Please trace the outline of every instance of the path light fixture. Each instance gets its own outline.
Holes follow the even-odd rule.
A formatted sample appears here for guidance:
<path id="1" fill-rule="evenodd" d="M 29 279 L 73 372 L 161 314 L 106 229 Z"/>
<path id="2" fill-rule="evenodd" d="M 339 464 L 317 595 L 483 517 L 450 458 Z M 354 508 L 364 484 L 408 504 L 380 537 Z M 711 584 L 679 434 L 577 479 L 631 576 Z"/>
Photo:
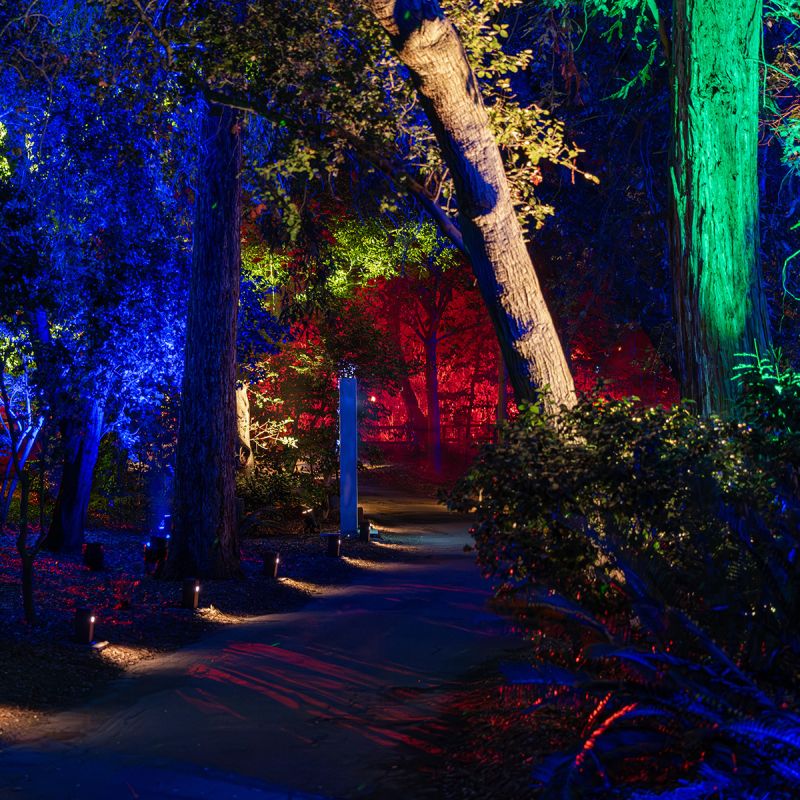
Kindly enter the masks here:
<path id="1" fill-rule="evenodd" d="M 188 609 L 196 610 L 198 606 L 200 587 L 199 581 L 194 578 L 188 578 L 183 581 L 182 592 L 182 607 Z"/>
<path id="2" fill-rule="evenodd" d="M 342 538 L 340 533 L 333 533 L 331 534 L 324 534 L 323 538 L 327 540 L 327 545 L 326 552 L 329 557 L 340 557 L 341 553 L 341 544 Z"/>
<path id="3" fill-rule="evenodd" d="M 86 607 L 79 607 L 75 609 L 74 629 L 75 641 L 81 644 L 91 645 L 94 638 L 94 627 L 96 619 L 92 610 Z"/>
<path id="4" fill-rule="evenodd" d="M 279 553 L 275 552 L 267 552 L 264 554 L 263 567 L 263 574 L 268 577 L 277 578 L 278 574 L 280 558 Z"/>
<path id="5" fill-rule="evenodd" d="M 84 544 L 83 557 L 83 563 L 92 571 L 99 571 L 103 569 L 104 565 L 104 554 L 103 545 L 98 542 L 92 542 Z"/>

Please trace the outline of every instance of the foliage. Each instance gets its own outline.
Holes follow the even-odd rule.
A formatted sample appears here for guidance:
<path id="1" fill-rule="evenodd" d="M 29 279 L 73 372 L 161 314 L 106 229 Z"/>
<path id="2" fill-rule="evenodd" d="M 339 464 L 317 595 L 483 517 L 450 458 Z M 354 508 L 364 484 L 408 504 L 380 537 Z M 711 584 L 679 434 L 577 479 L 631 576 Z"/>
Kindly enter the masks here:
<path id="1" fill-rule="evenodd" d="M 285 225 L 296 234 L 309 187 L 347 187 L 356 166 L 360 182 L 370 175 L 380 175 L 392 188 L 379 199 L 383 211 L 397 211 L 395 192 L 408 190 L 413 183 L 429 203 L 438 204 L 454 218 L 457 210 L 451 181 L 407 72 L 394 55 L 374 19 L 357 3 L 276 0 L 247 6 L 247 26 L 239 25 L 231 5 L 199 5 L 183 0 L 154 11 L 115 0 L 103 0 L 107 13 L 130 32 L 131 41 L 146 48 L 148 39 L 183 83 L 202 88 L 220 101 L 232 103 L 258 113 L 266 123 L 258 126 L 262 152 L 250 164 L 250 188 L 254 196 L 283 211 Z M 541 165 L 547 161 L 593 178 L 576 165 L 581 150 L 567 139 L 562 125 L 545 109 L 532 103 L 521 103 L 512 88 L 511 77 L 525 71 L 533 54 L 528 49 L 508 49 L 508 26 L 498 19 L 503 10 L 519 5 L 522 0 L 484 0 L 478 3 L 454 0 L 443 7 L 461 31 L 509 171 L 514 199 L 526 225 L 533 219 L 538 226 L 553 210 L 536 199 Z"/>
<path id="2" fill-rule="evenodd" d="M 667 783 L 680 779 L 685 792 L 665 796 L 717 797 L 711 787 L 717 777 L 729 796 L 749 796 L 758 789 L 771 797 L 797 796 L 796 765 L 800 756 L 800 719 L 790 711 L 796 694 L 797 659 L 800 655 L 797 469 L 798 376 L 762 359 L 739 370 L 744 386 L 745 422 L 698 418 L 689 406 L 643 409 L 635 401 L 588 398 L 553 420 L 532 406 L 505 432 L 502 443 L 486 448 L 449 498 L 452 508 L 477 510 L 476 544 L 479 562 L 495 580 L 498 595 L 511 601 L 548 658 L 520 681 L 541 685 L 543 702 L 573 704 L 583 697 L 584 727 L 572 750 L 542 764 L 537 774 L 543 785 L 565 797 L 603 796 L 617 785 L 641 786 L 645 774 Z M 548 620 L 573 647 L 557 652 L 547 631 Z"/>

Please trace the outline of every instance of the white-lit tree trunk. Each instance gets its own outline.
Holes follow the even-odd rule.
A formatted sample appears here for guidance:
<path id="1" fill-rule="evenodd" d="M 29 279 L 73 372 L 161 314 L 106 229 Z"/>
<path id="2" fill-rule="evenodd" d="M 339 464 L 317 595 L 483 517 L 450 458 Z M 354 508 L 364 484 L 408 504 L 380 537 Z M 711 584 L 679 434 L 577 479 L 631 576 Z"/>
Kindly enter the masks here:
<path id="1" fill-rule="evenodd" d="M 237 384 L 236 395 L 237 436 L 238 440 L 237 449 L 239 469 L 246 473 L 252 472 L 255 466 L 255 459 L 252 447 L 250 417 L 250 404 L 247 384 L 243 382 L 241 385 Z"/>
<path id="2" fill-rule="evenodd" d="M 565 355 L 543 295 L 513 207 L 499 149 L 493 137 L 476 81 L 455 28 L 443 14 L 436 0 L 361 0 L 388 33 L 400 59 L 409 67 L 422 103 L 454 181 L 459 209 L 459 227 L 482 295 L 498 337 L 517 400 L 530 398 L 537 388 L 549 387 L 551 405 L 575 403 L 574 384 Z"/>

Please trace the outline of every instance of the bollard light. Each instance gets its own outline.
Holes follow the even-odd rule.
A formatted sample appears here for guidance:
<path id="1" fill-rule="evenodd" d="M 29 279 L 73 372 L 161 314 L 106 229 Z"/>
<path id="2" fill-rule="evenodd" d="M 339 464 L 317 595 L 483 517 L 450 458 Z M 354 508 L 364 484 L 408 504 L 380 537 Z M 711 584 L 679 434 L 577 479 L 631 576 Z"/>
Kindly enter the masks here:
<path id="1" fill-rule="evenodd" d="M 94 638 L 94 632 L 95 618 L 94 614 L 89 608 L 83 607 L 78 607 L 75 611 L 75 618 L 74 622 L 75 628 L 75 641 L 81 644 L 91 644 Z"/>
<path id="2" fill-rule="evenodd" d="M 92 542 L 84 544 L 83 557 L 83 563 L 92 571 L 99 571 L 103 569 L 104 565 L 104 557 L 103 544 L 96 542 Z"/>
<path id="3" fill-rule="evenodd" d="M 188 578 L 183 581 L 182 596 L 182 607 L 193 610 L 198 608 L 200 585 L 197 579 L 193 578 Z"/>
<path id="4" fill-rule="evenodd" d="M 263 575 L 273 578 L 277 578 L 280 560 L 279 553 L 275 552 L 267 552 L 264 554 L 263 567 Z"/>
<path id="5" fill-rule="evenodd" d="M 340 557 L 341 551 L 341 534 L 330 534 L 326 536 L 327 540 L 327 555 L 331 557 Z"/>
<path id="6" fill-rule="evenodd" d="M 359 537 L 360 541 L 369 543 L 370 539 L 370 526 L 369 519 L 363 515 L 359 522 Z"/>

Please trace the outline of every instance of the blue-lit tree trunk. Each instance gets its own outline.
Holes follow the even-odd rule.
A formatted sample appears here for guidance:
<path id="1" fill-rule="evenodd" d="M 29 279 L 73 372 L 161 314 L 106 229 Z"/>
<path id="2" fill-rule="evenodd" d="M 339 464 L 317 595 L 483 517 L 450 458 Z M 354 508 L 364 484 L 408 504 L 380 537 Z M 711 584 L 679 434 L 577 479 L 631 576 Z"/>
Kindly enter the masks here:
<path id="1" fill-rule="evenodd" d="M 85 413 L 78 417 L 66 420 L 62 423 L 61 431 L 64 454 L 62 473 L 50 527 L 45 544 L 47 549 L 57 552 L 78 552 L 82 547 L 95 466 L 97 462 L 100 441 L 103 433 L 104 409 L 97 400 L 86 400 L 84 408 Z"/>
<path id="2" fill-rule="evenodd" d="M 696 402 L 703 413 L 731 411 L 737 393 L 732 371 L 739 353 L 767 350 L 770 336 L 760 262 L 758 160 L 762 0 L 678 0 L 674 3 L 672 71 L 673 105 L 671 257 L 679 362 L 683 394 Z"/>
<path id="3" fill-rule="evenodd" d="M 195 205 L 192 267 L 186 337 L 185 365 L 181 397 L 176 469 L 174 516 L 175 529 L 168 568 L 170 576 L 205 576 L 230 577 L 240 572 L 235 506 L 235 479 L 237 432 L 236 387 L 236 338 L 240 272 L 240 234 L 241 220 L 240 175 L 242 159 L 241 118 L 232 109 L 212 104 L 204 113 Z"/>

